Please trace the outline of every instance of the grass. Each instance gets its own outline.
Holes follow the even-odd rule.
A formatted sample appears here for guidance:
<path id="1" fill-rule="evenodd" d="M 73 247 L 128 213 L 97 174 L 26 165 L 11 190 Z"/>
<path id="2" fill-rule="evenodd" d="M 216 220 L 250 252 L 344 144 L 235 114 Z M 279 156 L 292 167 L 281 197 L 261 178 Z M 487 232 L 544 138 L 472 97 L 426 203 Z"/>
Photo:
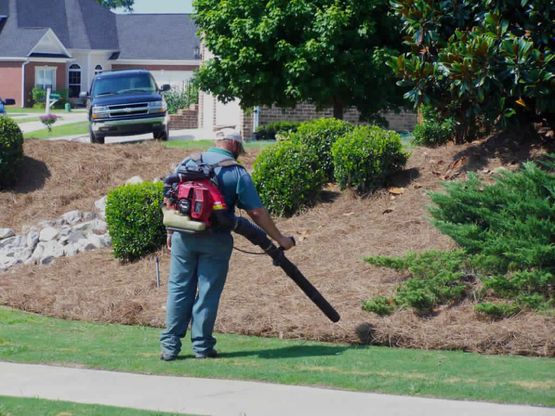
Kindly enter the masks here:
<path id="1" fill-rule="evenodd" d="M 13 120 L 18 124 L 29 122 L 41 121 L 40 120 L 38 116 L 34 116 L 32 117 L 9 117 Z"/>
<path id="2" fill-rule="evenodd" d="M 525 404 L 555 406 L 555 360 L 551 358 L 536 358 L 516 356 L 490 356 L 452 351 L 431 351 L 370 347 L 229 335 L 217 335 L 221 358 L 214 360 L 192 360 L 190 341 L 185 339 L 182 358 L 170 363 L 159 361 L 159 329 L 146 327 L 96 324 L 50 318 L 0 307 L 0 360 L 29 363 L 51 363 L 92 368 L 149 374 L 253 380 L 286 384 L 324 386 L 348 390 Z"/>
<path id="3" fill-rule="evenodd" d="M 0 416 L 26 416 L 31 415 L 52 416 L 95 416 L 99 415 L 106 416 L 176 416 L 179 414 L 148 411 L 118 407 L 84 404 L 80 404 L 69 402 L 48 400 L 33 398 L 18 398 L 6 396 L 0 396 Z"/>
<path id="4" fill-rule="evenodd" d="M 207 139 L 205 140 L 186 140 L 188 141 L 180 140 L 176 140 L 165 142 L 165 146 L 169 148 L 173 148 L 189 150 L 191 149 L 206 150 L 214 146 L 214 141 Z M 276 141 L 249 141 L 245 143 L 245 150 L 256 149 L 260 149 L 272 144 Z"/>
<path id="5" fill-rule="evenodd" d="M 47 128 L 46 128 L 30 132 L 24 134 L 25 139 L 29 138 L 40 139 L 46 139 L 58 137 L 78 135 L 88 135 L 88 121 L 83 122 L 78 122 L 61 125 L 57 126 L 54 124 L 50 133 Z"/>
<path id="6" fill-rule="evenodd" d="M 24 108 L 8 106 L 6 109 L 7 114 L 20 113 L 33 113 L 42 114 L 46 111 L 45 110 L 44 108 Z M 51 112 L 56 113 L 65 113 L 65 109 L 51 109 Z"/>

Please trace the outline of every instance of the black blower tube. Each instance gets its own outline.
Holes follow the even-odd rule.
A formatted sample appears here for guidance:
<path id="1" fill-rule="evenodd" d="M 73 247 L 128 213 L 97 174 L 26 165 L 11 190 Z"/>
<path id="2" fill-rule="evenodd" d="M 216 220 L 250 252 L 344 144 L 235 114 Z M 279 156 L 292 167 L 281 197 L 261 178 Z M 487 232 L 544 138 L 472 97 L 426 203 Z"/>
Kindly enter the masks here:
<path id="1" fill-rule="evenodd" d="M 252 243 L 262 248 L 273 260 L 274 265 L 281 267 L 284 271 L 301 289 L 326 316 L 333 322 L 338 322 L 340 319 L 340 315 L 321 294 L 306 278 L 294 264 L 286 258 L 283 249 L 275 246 L 262 229 L 245 218 L 236 216 L 233 231 L 245 237 Z"/>

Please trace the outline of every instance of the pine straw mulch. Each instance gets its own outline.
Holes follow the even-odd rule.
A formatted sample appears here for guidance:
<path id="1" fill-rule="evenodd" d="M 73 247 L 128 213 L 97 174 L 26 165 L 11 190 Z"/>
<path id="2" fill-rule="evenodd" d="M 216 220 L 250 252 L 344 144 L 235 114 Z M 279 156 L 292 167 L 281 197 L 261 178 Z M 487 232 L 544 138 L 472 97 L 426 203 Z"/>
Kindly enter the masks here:
<path id="1" fill-rule="evenodd" d="M 371 296 L 392 294 L 406 275 L 369 265 L 362 260 L 365 255 L 400 255 L 410 250 L 449 249 L 455 244 L 430 225 L 426 208 L 429 203 L 428 191 L 441 189 L 441 180 L 465 177 L 469 169 L 489 178 L 496 167 L 515 169 L 524 160 L 538 158 L 553 142 L 534 140 L 524 144 L 510 138 L 493 137 L 470 145 L 450 145 L 435 149 L 415 148 L 404 172 L 391 180 L 390 188 L 363 199 L 329 186 L 315 207 L 295 217 L 277 220 L 281 230 L 297 237 L 298 246 L 288 252 L 288 256 L 341 314 L 342 320 L 333 325 L 267 257 L 234 252 L 217 322 L 217 330 L 221 332 L 357 343 L 361 342 L 406 347 L 550 356 L 555 356 L 555 318 L 529 313 L 498 321 L 480 320 L 469 301 L 443 307 L 432 316 L 420 317 L 407 309 L 384 319 L 361 310 L 361 302 Z M 162 326 L 169 259 L 166 250 L 160 250 L 162 288 L 155 288 L 155 254 L 133 263 L 121 264 L 105 249 L 68 258 L 59 258 L 51 266 L 22 266 L 0 275 L 0 304 L 52 316 L 91 321 Z M 135 175 L 148 179 L 164 175 L 184 154 L 152 142 L 132 145 L 97 145 L 26 141 L 26 162 L 22 180 L 15 190 L 0 193 L 0 225 L 20 228 L 41 219 L 53 218 L 71 209 L 87 209 L 110 188 Z M 237 236 L 234 242 L 238 248 L 253 250 L 249 243 Z M 255 155 L 251 154 L 244 161 L 247 166 L 251 165 Z"/>

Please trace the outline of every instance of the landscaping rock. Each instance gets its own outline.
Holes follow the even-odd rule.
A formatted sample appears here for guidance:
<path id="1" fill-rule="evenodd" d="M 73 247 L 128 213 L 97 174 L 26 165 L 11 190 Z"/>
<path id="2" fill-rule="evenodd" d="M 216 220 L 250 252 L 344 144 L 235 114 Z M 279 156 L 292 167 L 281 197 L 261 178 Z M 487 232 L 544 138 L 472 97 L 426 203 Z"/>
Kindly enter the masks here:
<path id="1" fill-rule="evenodd" d="M 21 247 L 26 246 L 26 240 L 25 236 L 21 235 L 16 235 L 18 236 L 11 237 L 1 240 L 0 241 L 0 249 L 8 250 L 15 249 Z"/>
<path id="2" fill-rule="evenodd" d="M 103 196 L 103 197 L 96 201 L 95 202 L 94 204 L 98 211 L 105 212 L 106 202 L 107 197 L 105 196 Z"/>
<path id="3" fill-rule="evenodd" d="M 145 181 L 139 176 L 133 176 L 133 177 L 129 179 L 124 183 L 129 184 L 137 184 L 142 183 Z"/>
<path id="4" fill-rule="evenodd" d="M 49 242 L 53 240 L 59 235 L 59 231 L 55 228 L 51 226 L 44 228 L 40 231 L 39 238 L 39 240 L 43 242 Z"/>
<path id="5" fill-rule="evenodd" d="M 65 246 L 64 247 L 64 255 L 67 256 L 74 256 L 79 252 L 79 248 L 77 244 L 69 244 Z"/>
<path id="6" fill-rule="evenodd" d="M 64 255 L 64 251 L 63 247 L 59 242 L 55 241 L 48 241 L 44 247 L 44 251 L 40 260 L 40 263 L 45 265 L 51 263 L 55 258 L 60 257 Z"/>
<path id="7" fill-rule="evenodd" d="M 74 210 L 66 213 L 62 215 L 62 218 L 65 222 L 66 223 L 70 225 L 73 225 L 77 223 L 81 220 L 82 216 L 81 212 L 78 210 Z"/>
<path id="8" fill-rule="evenodd" d="M 101 219 L 97 219 L 95 220 L 94 221 L 93 232 L 95 232 L 97 234 L 105 234 L 107 231 L 107 223 Z"/>
<path id="9" fill-rule="evenodd" d="M 79 231 L 86 234 L 86 233 L 91 232 L 94 230 L 95 225 L 95 221 L 93 220 L 91 221 L 83 222 L 73 226 L 73 230 L 75 231 Z"/>
<path id="10" fill-rule="evenodd" d="M 15 233 L 13 229 L 9 228 L 0 228 L 0 240 L 4 240 L 3 239 L 15 236 Z"/>
<path id="11" fill-rule="evenodd" d="M 33 250 L 35 248 L 39 241 L 39 232 L 35 230 L 31 230 L 27 235 L 26 240 L 26 245 Z"/>
<path id="12" fill-rule="evenodd" d="M 93 220 L 97 218 L 97 216 L 95 213 L 87 211 L 82 213 L 82 221 L 89 221 Z"/>

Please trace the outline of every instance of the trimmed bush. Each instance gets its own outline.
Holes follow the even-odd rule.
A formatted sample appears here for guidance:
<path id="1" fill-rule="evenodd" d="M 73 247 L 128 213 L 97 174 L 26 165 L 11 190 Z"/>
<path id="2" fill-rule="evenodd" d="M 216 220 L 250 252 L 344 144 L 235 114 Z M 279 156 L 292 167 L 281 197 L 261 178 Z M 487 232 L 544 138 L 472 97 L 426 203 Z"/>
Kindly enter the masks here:
<path id="1" fill-rule="evenodd" d="M 296 132 L 291 135 L 291 139 L 299 141 L 315 151 L 319 157 L 322 168 L 327 179 L 330 183 L 334 181 L 334 171 L 331 150 L 332 145 L 336 142 L 338 138 L 353 130 L 354 125 L 344 121 L 332 118 L 324 118 L 310 121 L 300 124 Z"/>
<path id="2" fill-rule="evenodd" d="M 526 163 L 521 171 L 513 172 L 506 171 L 498 175 L 494 184 L 486 185 L 473 174 L 466 182 L 449 182 L 445 184 L 446 193 L 432 193 L 432 200 L 436 205 L 431 211 L 436 227 L 459 243 L 461 249 L 445 253 L 430 252 L 402 257 L 371 257 L 365 260 L 374 265 L 409 271 L 411 276 L 398 289 L 393 301 L 400 306 L 411 306 L 420 311 L 430 311 L 439 305 L 458 300 L 468 295 L 469 289 L 477 282 L 482 283 L 472 288 L 473 298 L 479 301 L 474 310 L 479 314 L 498 319 L 513 315 L 522 310 L 532 310 L 553 314 L 555 305 L 555 218 L 555 168 L 554 157 L 550 156 L 543 169 L 533 163 Z M 379 314 L 379 300 L 374 300 L 370 310 Z"/>
<path id="3" fill-rule="evenodd" d="M 332 146 L 331 152 L 333 157 L 334 175 L 336 180 L 342 189 L 353 187 L 360 193 L 371 192 L 383 185 L 388 176 L 402 169 L 409 155 L 402 148 L 401 139 L 398 133 L 373 126 L 359 126 L 338 139 Z"/>
<path id="4" fill-rule="evenodd" d="M 255 136 L 257 140 L 276 140 L 276 135 L 281 134 L 286 134 L 297 131 L 298 126 L 302 123 L 295 121 L 279 121 L 260 126 L 256 129 Z"/>
<path id="5" fill-rule="evenodd" d="M 106 219 L 115 257 L 124 260 L 134 260 L 159 248 L 165 243 L 165 230 L 163 223 L 161 207 L 163 200 L 163 184 L 159 182 L 146 182 L 138 184 L 132 184 L 120 186 L 110 191 L 107 197 L 106 210 Z"/>
<path id="6" fill-rule="evenodd" d="M 416 126 L 413 131 L 413 138 L 412 142 L 417 145 L 432 147 L 443 145 L 455 136 L 455 122 L 450 118 L 442 118 L 434 108 L 429 106 L 423 106 L 423 123 Z"/>
<path id="7" fill-rule="evenodd" d="M 325 176 L 319 166 L 318 156 L 312 150 L 300 143 L 287 140 L 278 142 L 264 149 L 256 159 L 252 176 L 260 196 L 267 209 L 274 214 L 282 216 L 291 216 L 300 209 L 307 206 L 313 205 L 325 181 Z"/>
<path id="8" fill-rule="evenodd" d="M 21 130 L 15 122 L 6 116 L 0 116 L 0 188 L 4 186 L 10 185 L 15 182 L 17 168 L 19 167 L 23 160 L 23 136 Z"/>

